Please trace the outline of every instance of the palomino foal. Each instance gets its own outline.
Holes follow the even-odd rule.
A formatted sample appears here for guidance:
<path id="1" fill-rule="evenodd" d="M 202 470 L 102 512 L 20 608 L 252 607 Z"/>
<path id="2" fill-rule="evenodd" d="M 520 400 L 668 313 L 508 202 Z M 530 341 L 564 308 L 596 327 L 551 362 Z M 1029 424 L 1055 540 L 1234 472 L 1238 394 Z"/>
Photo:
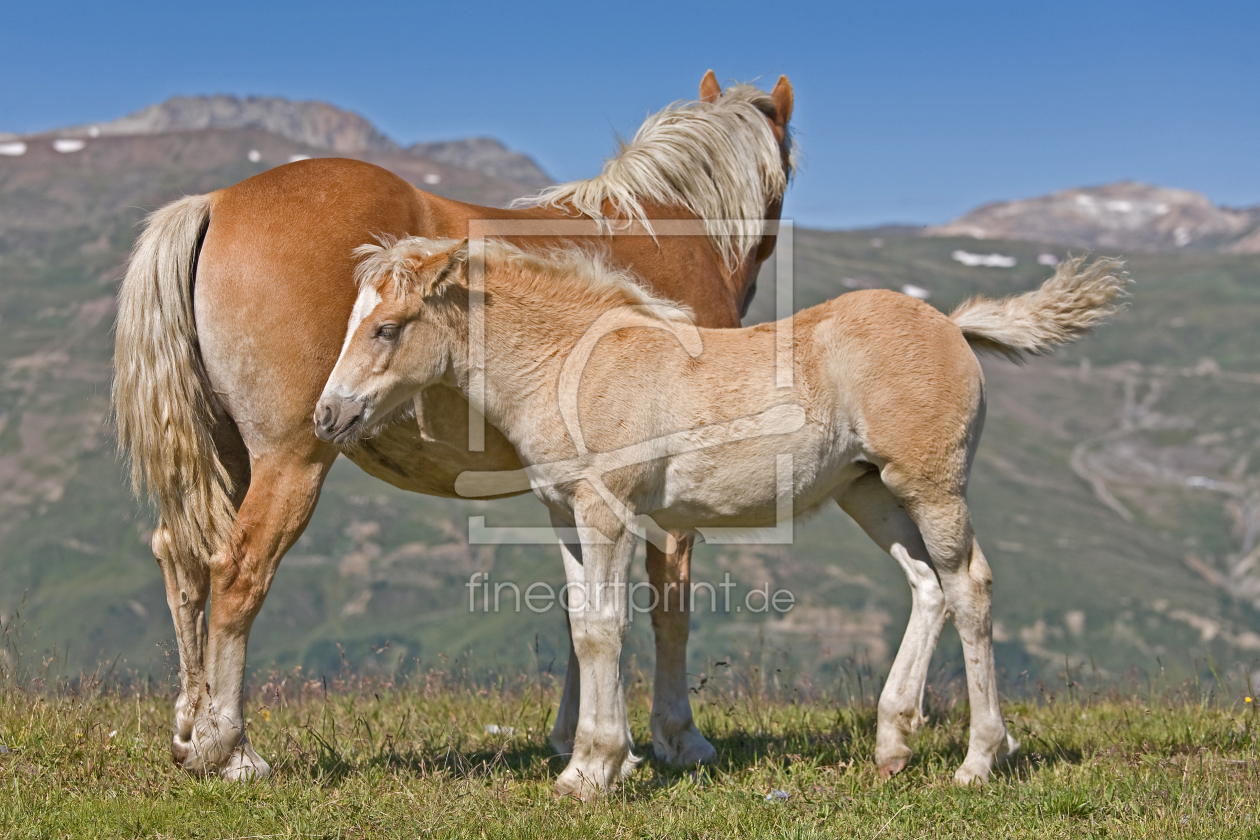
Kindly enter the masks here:
<path id="1" fill-rule="evenodd" d="M 779 323 L 726 331 L 696 328 L 685 310 L 649 295 L 630 277 L 577 250 L 532 256 L 502 242 L 461 243 L 410 238 L 393 245 L 360 247 L 359 296 L 342 353 L 315 409 L 316 432 L 322 439 L 345 446 L 389 422 L 426 386 L 445 381 L 471 398 L 521 455 L 529 485 L 576 541 L 566 556 L 573 641 L 580 667 L 580 712 L 572 759 L 557 781 L 558 791 L 588 797 L 607 789 L 634 765 L 618 663 L 627 622 L 626 588 L 639 515 L 650 517 L 649 532 L 693 533 L 707 527 L 773 525 L 787 500 L 798 515 L 833 499 L 854 515 L 873 539 L 908 568 L 918 565 L 934 570 L 963 642 L 971 709 L 970 746 L 956 779 L 984 781 L 995 761 L 1018 746 L 1005 730 L 995 684 L 990 621 L 990 571 L 973 533 L 964 494 L 985 411 L 983 379 L 973 345 L 1016 356 L 1071 339 L 1110 315 L 1125 282 L 1114 261 L 1067 261 L 1040 290 L 1000 301 L 972 300 L 947 317 L 914 298 L 882 290 L 850 293 Z M 484 282 L 482 367 L 469 366 L 469 263 Z M 460 481 L 475 490 L 480 477 L 466 474 Z"/>

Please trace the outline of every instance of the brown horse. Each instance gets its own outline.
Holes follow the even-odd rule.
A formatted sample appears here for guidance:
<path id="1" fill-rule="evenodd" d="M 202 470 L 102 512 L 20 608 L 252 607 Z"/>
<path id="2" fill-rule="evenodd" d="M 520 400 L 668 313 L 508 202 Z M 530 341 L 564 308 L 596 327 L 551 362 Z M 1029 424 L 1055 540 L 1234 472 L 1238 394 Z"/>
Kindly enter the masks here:
<path id="1" fill-rule="evenodd" d="M 504 237 L 528 249 L 549 248 L 569 239 L 605 249 L 612 263 L 648 278 L 656 294 L 689 305 L 703 327 L 737 327 L 761 265 L 776 244 L 765 223 L 777 219 L 792 166 L 790 82 L 782 76 L 770 94 L 742 85 L 722 91 L 711 71 L 701 81 L 699 101 L 670 107 L 649 120 L 597 178 L 547 190 L 528 207 L 506 210 L 469 205 L 424 193 L 379 167 L 349 160 L 317 159 L 282 166 L 215 193 L 178 200 L 154 213 L 138 241 L 120 291 L 113 396 L 121 449 L 130 455 L 136 492 L 146 485 L 161 517 L 151 545 L 164 577 L 181 660 L 181 692 L 175 704 L 174 762 L 187 768 L 241 779 L 269 772 L 246 738 L 241 691 L 248 635 L 283 555 L 301 535 L 314 509 L 322 482 L 341 449 L 316 437 L 311 412 L 339 355 L 356 299 L 353 250 L 380 236 L 464 237 L 480 223 L 534 224 L 533 234 Z M 347 454 L 362 469 L 400 488 L 453 497 L 460 472 L 515 470 L 522 465 L 511 444 L 494 428 L 478 429 L 460 392 L 440 385 L 418 395 L 412 412 Z M 688 764 L 715 754 L 692 723 L 685 672 L 688 608 L 689 540 L 670 554 L 648 547 L 648 575 L 659 591 L 677 593 L 652 612 L 658 656 L 651 730 L 658 755 Z M 570 749 L 578 719 L 578 668 L 573 655 L 552 742 Z"/>
<path id="2" fill-rule="evenodd" d="M 568 611 L 581 671 L 581 713 L 571 760 L 556 782 L 558 792 L 589 798 L 609 789 L 634 767 L 619 662 L 628 624 L 628 576 L 642 516 L 656 532 L 679 533 L 734 526 L 767 527 L 833 500 L 856 517 L 876 542 L 902 561 L 934 567 L 962 641 L 971 709 L 970 744 L 956 780 L 985 781 L 994 762 L 1018 746 L 1005 729 L 996 689 L 990 626 L 990 570 L 972 529 L 965 492 L 984 417 L 984 380 L 972 345 L 1014 356 L 1070 341 L 1111 315 L 1127 281 L 1115 260 L 1069 260 L 1037 291 L 999 301 L 973 299 L 947 316 L 912 297 L 882 290 L 850 293 L 776 323 L 740 329 L 699 329 L 681 307 L 649 296 L 624 272 L 611 271 L 600 259 L 573 250 L 543 258 L 492 239 L 480 243 L 478 298 L 470 293 L 470 243 L 412 238 L 388 247 L 364 246 L 361 290 L 342 354 L 314 411 L 319 436 L 345 444 L 361 438 L 434 381 L 448 382 L 477 403 L 523 458 L 529 483 L 567 542 Z M 470 363 L 470 318 L 482 319 L 480 371 Z M 518 350 L 537 348 L 526 360 Z"/>

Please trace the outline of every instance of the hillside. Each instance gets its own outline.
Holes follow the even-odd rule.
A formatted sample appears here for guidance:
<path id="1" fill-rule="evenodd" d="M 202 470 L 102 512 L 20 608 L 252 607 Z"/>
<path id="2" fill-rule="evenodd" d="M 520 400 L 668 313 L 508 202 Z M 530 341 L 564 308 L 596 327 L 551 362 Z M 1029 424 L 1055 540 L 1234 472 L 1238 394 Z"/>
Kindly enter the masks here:
<path id="1" fill-rule="evenodd" d="M 1132 253 L 1134 295 L 1130 309 L 1097 336 L 1024 368 L 986 359 L 990 413 L 971 488 L 976 524 L 995 572 L 994 626 L 1000 664 L 1012 684 L 1053 678 L 1066 662 L 1113 676 L 1134 668 L 1185 673 L 1209 655 L 1223 667 L 1260 658 L 1260 419 L 1254 409 L 1260 394 L 1260 257 L 1246 254 Z M 71 669 L 121 657 L 120 666 L 158 672 L 171 668 L 171 632 L 160 577 L 147 548 L 150 516 L 129 497 L 106 422 L 114 293 L 143 212 L 181 194 L 219 188 L 296 156 L 328 153 L 258 129 L 205 128 L 164 134 L 88 138 L 78 151 L 56 152 L 50 139 L 27 139 L 23 155 L 0 156 L 0 616 L 21 608 L 26 624 Z M 562 670 L 563 617 L 524 609 L 469 615 L 467 583 L 472 572 L 488 573 L 494 583 L 562 582 L 560 565 L 549 547 L 470 545 L 469 516 L 485 516 L 487 526 L 546 524 L 542 508 L 529 498 L 481 504 L 407 496 L 341 462 L 335 467 L 307 533 L 287 557 L 252 637 L 251 662 L 257 667 L 302 665 L 311 674 L 339 668 L 342 660 L 400 667 L 474 651 L 478 668 L 498 663 Z M 784 617 L 704 611 L 694 621 L 692 671 L 708 675 L 731 657 L 766 657 L 789 679 L 831 679 L 858 662 L 880 670 L 897 645 L 910 603 L 902 574 L 836 509 L 798 525 L 792 546 L 703 546 L 697 552 L 695 579 L 718 584 L 726 573 L 744 590 L 765 584 L 794 591 L 798 605 Z M 985 243 L 1018 259 L 1014 269 L 966 267 L 950 254 L 976 245 L 972 239 L 797 230 L 794 284 L 796 306 L 807 306 L 851 288 L 912 286 L 946 311 L 970 293 L 1005 295 L 1031 288 L 1050 274 L 1037 257 L 1064 249 L 1011 241 Z M 526 185 L 402 151 L 356 152 L 440 194 L 493 205 L 527 191 Z M 638 615 L 628 645 L 642 666 L 651 662 L 648 620 Z M 936 677 L 948 678 L 959 670 L 956 637 L 948 630 Z M 774 284 L 766 275 L 748 322 L 771 316 Z"/>

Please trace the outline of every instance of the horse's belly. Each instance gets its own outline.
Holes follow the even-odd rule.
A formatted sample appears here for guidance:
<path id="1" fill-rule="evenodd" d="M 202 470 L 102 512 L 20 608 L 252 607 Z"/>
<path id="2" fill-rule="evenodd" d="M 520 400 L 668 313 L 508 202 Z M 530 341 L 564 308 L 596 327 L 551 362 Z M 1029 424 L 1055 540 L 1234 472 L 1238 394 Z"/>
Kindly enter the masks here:
<path id="1" fill-rule="evenodd" d="M 480 451 L 471 451 L 469 443 L 469 405 L 456 390 L 443 386 L 427 389 L 417 400 L 416 416 L 385 427 L 344 454 L 366 472 L 402 489 L 431 495 L 455 498 L 463 497 L 455 489 L 457 476 L 466 471 L 488 473 L 513 473 L 523 467 L 515 450 L 496 428 L 483 422 L 483 444 Z M 491 498 L 520 494 L 519 484 L 502 492 L 493 492 L 493 482 L 483 482 L 478 486 L 490 490 L 468 498 Z"/>

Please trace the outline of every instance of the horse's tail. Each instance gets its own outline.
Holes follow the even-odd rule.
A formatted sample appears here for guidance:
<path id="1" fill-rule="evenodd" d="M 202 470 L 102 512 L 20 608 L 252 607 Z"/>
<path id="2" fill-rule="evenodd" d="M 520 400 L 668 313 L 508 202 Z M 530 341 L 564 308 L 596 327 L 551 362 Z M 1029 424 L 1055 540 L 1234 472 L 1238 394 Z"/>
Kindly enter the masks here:
<path id="1" fill-rule="evenodd" d="M 230 495 L 232 481 L 218 454 L 213 438 L 215 404 L 201 357 L 194 316 L 193 285 L 198 258 L 210 218 L 210 196 L 188 196 L 153 212 L 136 244 L 119 293 L 112 399 L 120 452 L 129 459 L 132 488 L 138 497 L 146 489 L 169 533 L 169 547 L 181 560 L 208 559 L 230 536 L 236 518 Z"/>
<path id="2" fill-rule="evenodd" d="M 1014 361 L 1021 361 L 1023 353 L 1040 354 L 1056 345 L 1068 343 L 1110 318 L 1121 307 L 1114 302 L 1121 296 L 1130 280 L 1123 270 L 1123 261 L 1103 257 L 1086 266 L 1083 256 L 1061 262 L 1054 275 L 1039 288 L 1021 295 L 995 300 L 978 297 L 969 299 L 956 308 L 949 316 L 975 349 L 1001 354 Z"/>

